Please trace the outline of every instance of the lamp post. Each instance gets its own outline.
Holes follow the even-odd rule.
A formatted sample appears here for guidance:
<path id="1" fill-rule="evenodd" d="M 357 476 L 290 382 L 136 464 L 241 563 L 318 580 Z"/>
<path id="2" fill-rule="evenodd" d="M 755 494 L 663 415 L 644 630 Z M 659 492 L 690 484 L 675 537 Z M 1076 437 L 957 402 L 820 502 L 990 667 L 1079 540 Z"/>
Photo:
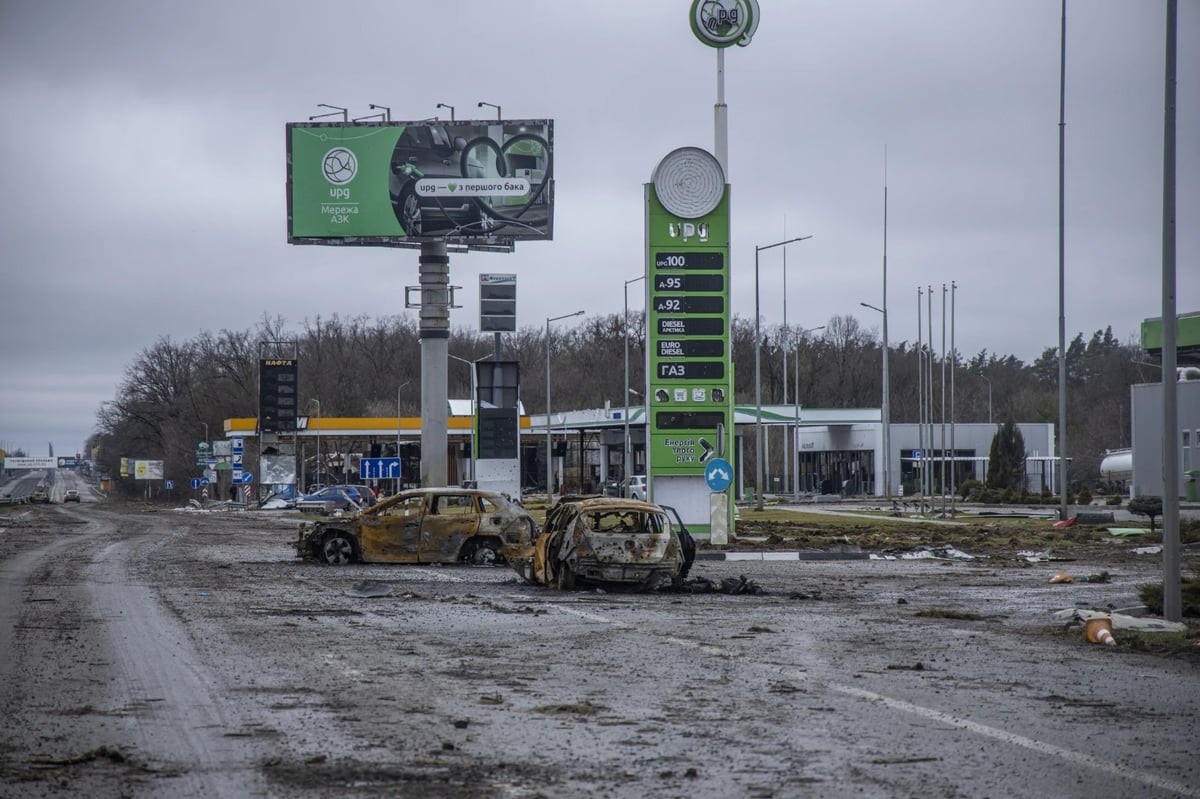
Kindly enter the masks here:
<path id="1" fill-rule="evenodd" d="M 553 474 L 552 469 L 552 441 L 551 418 L 551 391 L 550 328 L 551 322 L 582 315 L 585 310 L 580 310 L 573 313 L 546 318 L 546 486 L 548 503 L 552 493 Z"/>
<path id="2" fill-rule="evenodd" d="M 468 365 L 470 372 L 470 405 L 472 413 L 472 426 L 470 438 L 471 446 L 471 479 L 476 480 L 475 459 L 475 417 L 477 413 L 477 390 L 476 383 L 475 364 L 481 360 L 486 360 L 488 356 L 485 356 L 475 361 L 471 361 L 448 353 L 449 358 L 463 363 Z"/>
<path id="3" fill-rule="evenodd" d="M 795 374 L 794 407 L 794 422 L 797 435 L 800 421 L 799 380 L 799 365 L 800 343 L 807 334 L 825 329 L 824 325 L 801 330 L 800 335 L 796 345 L 797 351 L 794 364 Z M 800 474 L 799 451 L 794 441 L 790 444 L 794 462 L 794 493 L 798 499 L 800 492 Z"/>
<path id="4" fill-rule="evenodd" d="M 315 404 L 317 409 L 317 424 L 316 447 L 317 451 L 316 456 L 316 464 L 317 474 L 316 483 L 321 484 L 322 467 L 321 458 L 322 458 L 321 441 L 321 404 L 319 399 L 314 398 L 309 401 L 310 405 Z"/>
<path id="5" fill-rule="evenodd" d="M 887 310 L 864 302 L 860 302 L 861 306 L 874 310 L 881 313 L 883 322 L 882 357 L 882 404 L 883 426 L 883 444 L 884 456 L 883 471 L 885 487 L 885 496 L 891 498 L 892 489 L 890 466 L 891 458 L 890 419 L 889 362 L 888 354 L 889 346 L 888 339 Z"/>
<path id="6" fill-rule="evenodd" d="M 401 455 L 401 390 L 406 386 L 412 383 L 412 378 L 398 385 L 396 406 L 397 412 L 396 453 L 398 460 Z M 401 480 L 400 469 L 398 470 L 395 487 L 396 493 L 399 493 Z"/>
<path id="7" fill-rule="evenodd" d="M 635 278 L 624 281 L 624 393 L 623 398 L 624 414 L 623 459 L 622 463 L 623 469 L 622 479 L 628 481 L 631 470 L 631 450 L 629 412 L 629 397 L 631 390 L 629 384 L 629 330 L 628 285 L 644 280 L 646 276 L 644 274 Z"/>
<path id="8" fill-rule="evenodd" d="M 497 104 L 493 104 L 485 101 L 480 101 L 477 103 L 477 107 L 485 107 L 483 106 L 491 107 L 495 109 L 497 114 L 497 121 L 502 121 L 501 106 Z"/>
<path id="9" fill-rule="evenodd" d="M 979 376 L 987 383 L 988 389 L 988 423 L 993 424 L 992 405 L 992 383 L 990 379 L 985 376 L 981 375 Z"/>
<path id="10" fill-rule="evenodd" d="M 763 441 L 761 387 L 761 344 L 760 319 L 759 252 L 812 238 L 811 234 L 789 239 L 764 246 L 755 245 L 755 384 L 756 408 L 756 510 L 763 511 Z"/>
<path id="11" fill-rule="evenodd" d="M 450 113 L 450 118 L 451 122 L 455 122 L 455 108 L 454 106 L 442 103 L 438 103 L 436 107 L 449 109 Z"/>

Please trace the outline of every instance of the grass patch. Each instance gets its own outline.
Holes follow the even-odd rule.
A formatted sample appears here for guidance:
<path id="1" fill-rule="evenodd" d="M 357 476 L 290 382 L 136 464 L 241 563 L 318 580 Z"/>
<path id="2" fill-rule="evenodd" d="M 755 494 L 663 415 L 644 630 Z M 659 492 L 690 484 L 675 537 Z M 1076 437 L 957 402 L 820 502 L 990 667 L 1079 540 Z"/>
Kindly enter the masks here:
<path id="1" fill-rule="evenodd" d="M 934 608 L 916 612 L 914 616 L 921 618 L 952 619 L 957 620 L 981 620 L 983 617 L 978 613 L 971 611 L 962 611 L 950 609 L 938 608 Z"/>

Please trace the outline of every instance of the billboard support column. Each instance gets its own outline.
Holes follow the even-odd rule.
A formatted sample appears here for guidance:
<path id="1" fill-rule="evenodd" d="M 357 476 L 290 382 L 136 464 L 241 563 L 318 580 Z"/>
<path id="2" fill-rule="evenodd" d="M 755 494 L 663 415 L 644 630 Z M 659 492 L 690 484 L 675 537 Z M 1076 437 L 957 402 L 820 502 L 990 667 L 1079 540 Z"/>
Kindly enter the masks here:
<path id="1" fill-rule="evenodd" d="M 447 485 L 448 465 L 448 359 L 449 313 L 451 306 L 451 288 L 449 284 L 449 261 L 445 241 L 422 241 L 419 259 L 421 374 L 421 448 L 420 475 L 422 487 L 439 487 Z"/>

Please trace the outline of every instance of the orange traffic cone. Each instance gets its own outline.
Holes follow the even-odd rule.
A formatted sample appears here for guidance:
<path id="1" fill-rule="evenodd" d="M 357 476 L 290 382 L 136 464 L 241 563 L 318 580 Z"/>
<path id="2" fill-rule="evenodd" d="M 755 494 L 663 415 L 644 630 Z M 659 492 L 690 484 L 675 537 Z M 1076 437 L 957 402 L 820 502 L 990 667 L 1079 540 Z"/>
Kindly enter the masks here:
<path id="1" fill-rule="evenodd" d="M 1094 643 L 1098 643 L 1110 646 L 1115 646 L 1116 642 L 1111 633 L 1112 626 L 1110 618 L 1104 618 L 1099 617 L 1087 619 L 1085 623 L 1085 634 L 1088 641 Z"/>

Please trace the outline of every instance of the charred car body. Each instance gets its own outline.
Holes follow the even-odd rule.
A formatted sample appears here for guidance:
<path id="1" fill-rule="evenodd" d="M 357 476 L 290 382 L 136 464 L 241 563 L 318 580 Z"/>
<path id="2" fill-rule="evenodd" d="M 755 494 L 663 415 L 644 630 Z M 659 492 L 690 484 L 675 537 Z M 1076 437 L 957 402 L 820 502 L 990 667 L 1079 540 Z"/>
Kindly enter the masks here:
<path id="1" fill-rule="evenodd" d="M 443 563 L 463 561 L 486 565 L 497 562 L 503 545 L 531 540 L 538 529 L 528 512 L 499 493 L 463 488 L 428 488 L 401 492 L 357 513 L 321 521 L 301 523 L 297 543 L 298 554 L 333 566 L 357 561 L 371 563 Z"/>
<path id="2" fill-rule="evenodd" d="M 695 542 L 672 509 L 636 500 L 608 497 L 589 497 L 564 500 L 549 510 L 542 532 L 532 541 L 505 545 L 503 554 L 515 571 L 529 582 L 569 590 L 579 583 L 624 584 L 648 588 L 679 587 L 688 573 L 695 555 Z"/>

